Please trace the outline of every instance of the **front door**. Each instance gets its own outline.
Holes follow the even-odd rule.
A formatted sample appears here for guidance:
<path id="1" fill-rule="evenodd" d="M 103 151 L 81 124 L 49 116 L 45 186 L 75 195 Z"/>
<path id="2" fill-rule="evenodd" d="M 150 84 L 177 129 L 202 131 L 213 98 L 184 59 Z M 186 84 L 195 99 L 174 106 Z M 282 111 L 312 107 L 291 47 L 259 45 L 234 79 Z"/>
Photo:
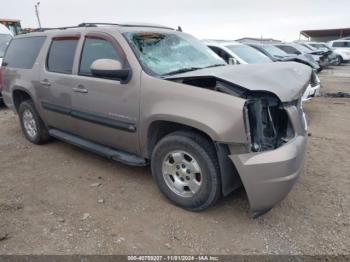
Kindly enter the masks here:
<path id="1" fill-rule="evenodd" d="M 104 145 L 124 150 L 131 153 L 137 153 L 139 148 L 137 132 L 137 126 L 139 119 L 139 110 L 140 78 L 139 74 L 132 74 L 131 79 L 124 83 L 114 79 L 110 79 L 95 77 L 91 72 L 90 67 L 93 62 L 99 59 L 109 59 L 118 60 L 125 67 L 130 67 L 123 51 L 114 37 L 104 33 L 90 33 L 85 36 L 83 45 L 81 50 L 79 66 L 76 78 L 78 82 L 73 88 L 73 102 L 72 115 L 76 120 L 79 127 L 79 135 L 82 137 Z"/>

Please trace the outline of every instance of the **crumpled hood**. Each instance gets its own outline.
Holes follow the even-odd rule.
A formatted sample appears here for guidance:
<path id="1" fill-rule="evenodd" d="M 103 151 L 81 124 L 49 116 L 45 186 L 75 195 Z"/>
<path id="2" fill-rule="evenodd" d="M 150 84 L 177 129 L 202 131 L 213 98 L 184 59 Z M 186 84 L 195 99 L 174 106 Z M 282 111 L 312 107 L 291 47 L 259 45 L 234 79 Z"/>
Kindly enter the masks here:
<path id="1" fill-rule="evenodd" d="M 283 58 L 281 61 L 285 62 L 289 61 L 290 62 L 296 62 L 306 64 L 313 68 L 313 69 L 318 70 L 320 69 L 320 67 L 318 63 L 314 60 L 312 56 L 308 58 L 306 55 L 291 55 L 293 56 Z"/>
<path id="2" fill-rule="evenodd" d="M 294 62 L 275 62 L 277 63 L 259 64 L 233 65 L 221 66 L 217 67 L 202 69 L 174 75 L 165 78 L 169 80 L 172 79 L 203 77 L 215 77 L 220 80 L 232 83 L 246 89 L 253 91 L 267 91 L 275 94 L 283 102 L 293 101 L 300 98 L 306 89 L 310 81 L 312 70 L 309 66 Z"/>

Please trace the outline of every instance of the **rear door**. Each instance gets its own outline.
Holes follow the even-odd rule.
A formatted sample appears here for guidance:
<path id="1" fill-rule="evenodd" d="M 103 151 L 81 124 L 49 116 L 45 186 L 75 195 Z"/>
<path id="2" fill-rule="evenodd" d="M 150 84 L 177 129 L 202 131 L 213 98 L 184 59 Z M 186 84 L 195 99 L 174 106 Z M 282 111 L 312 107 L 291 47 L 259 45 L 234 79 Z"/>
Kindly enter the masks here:
<path id="1" fill-rule="evenodd" d="M 96 32 L 86 34 L 84 38 L 84 42 L 81 49 L 78 70 L 75 85 L 73 88 L 73 107 L 72 114 L 79 126 L 79 135 L 89 140 L 112 147 L 124 150 L 131 153 L 137 153 L 139 148 L 137 132 L 137 124 L 139 120 L 140 75 L 133 72 L 131 78 L 125 84 L 115 79 L 101 78 L 92 75 L 90 67 L 93 62 L 99 59 L 110 59 L 117 60 L 122 64 L 124 68 L 130 68 L 126 55 L 116 39 L 107 33 Z"/>
<path id="2" fill-rule="evenodd" d="M 40 75 L 40 88 L 38 95 L 41 105 L 44 118 L 49 126 L 54 127 L 67 132 L 76 133 L 77 129 L 71 116 L 72 102 L 72 88 L 77 85 L 77 79 L 72 75 L 73 69 L 77 46 L 80 38 L 80 34 L 71 34 L 69 35 L 61 35 L 52 37 L 48 47 L 46 57 L 42 64 L 42 69 Z"/>

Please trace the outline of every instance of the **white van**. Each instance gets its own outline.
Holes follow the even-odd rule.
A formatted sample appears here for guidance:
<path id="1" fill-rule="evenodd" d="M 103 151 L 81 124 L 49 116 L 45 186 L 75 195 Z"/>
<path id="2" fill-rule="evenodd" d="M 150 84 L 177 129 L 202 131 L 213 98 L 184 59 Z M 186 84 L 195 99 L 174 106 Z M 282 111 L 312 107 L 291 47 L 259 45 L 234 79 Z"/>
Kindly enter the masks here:
<path id="1" fill-rule="evenodd" d="M 342 62 L 349 62 L 350 60 L 350 40 L 337 40 L 329 42 L 329 46 L 330 46 L 335 49 L 333 51 L 342 57 Z"/>

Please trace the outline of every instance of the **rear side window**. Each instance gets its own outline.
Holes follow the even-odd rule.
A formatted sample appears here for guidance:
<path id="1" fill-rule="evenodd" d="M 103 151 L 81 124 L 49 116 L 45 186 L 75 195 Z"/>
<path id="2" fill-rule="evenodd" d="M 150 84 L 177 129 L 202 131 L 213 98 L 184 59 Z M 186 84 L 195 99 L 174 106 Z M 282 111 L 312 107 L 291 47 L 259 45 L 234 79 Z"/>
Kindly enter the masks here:
<path id="1" fill-rule="evenodd" d="M 93 38 L 86 38 L 82 52 L 80 65 L 79 74 L 84 75 L 91 76 L 92 74 L 90 68 L 92 63 L 97 60 L 100 59 L 110 59 L 117 60 L 121 62 L 121 59 L 119 55 L 116 50 L 109 41 L 103 39 Z"/>
<path id="2" fill-rule="evenodd" d="M 79 39 L 73 39 L 61 38 L 63 39 L 58 38 L 53 40 L 51 44 L 47 59 L 47 67 L 48 71 L 54 72 L 58 73 L 71 74 L 73 69 L 74 57 L 77 45 Z"/>
<path id="3" fill-rule="evenodd" d="M 4 59 L 4 63 L 6 63 L 8 67 L 15 68 L 28 69 L 32 68 L 43 45 L 45 41 L 46 37 L 44 36 L 35 37 L 17 38 L 13 39 L 7 49 Z"/>

